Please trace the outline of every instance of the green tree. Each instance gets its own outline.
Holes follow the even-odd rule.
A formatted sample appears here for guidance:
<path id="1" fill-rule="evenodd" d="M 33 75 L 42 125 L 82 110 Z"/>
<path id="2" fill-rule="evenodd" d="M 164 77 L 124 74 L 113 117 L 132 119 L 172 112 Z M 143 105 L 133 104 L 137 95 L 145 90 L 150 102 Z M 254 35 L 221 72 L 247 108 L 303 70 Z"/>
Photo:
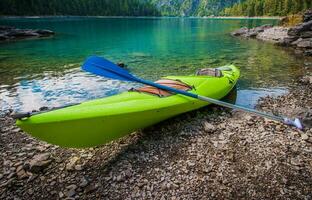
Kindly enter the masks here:
<path id="1" fill-rule="evenodd" d="M 137 0 L 72 0 L 0 0 L 0 14 L 3 15 L 105 15 L 114 16 L 118 15 L 122 16 L 129 15 L 129 16 L 134 15 L 134 16 L 141 15 L 156 15 L 156 16 L 160 14 L 154 5 L 147 1 Z"/>
<path id="2" fill-rule="evenodd" d="M 310 0 L 246 0 L 246 1 L 239 3 L 236 4 L 231 7 L 225 8 L 222 12 L 222 14 L 229 16 L 229 15 L 238 16 L 264 16 L 262 15 L 269 16 L 282 16 L 290 14 L 294 14 L 307 9 L 312 8 L 312 1 Z"/>

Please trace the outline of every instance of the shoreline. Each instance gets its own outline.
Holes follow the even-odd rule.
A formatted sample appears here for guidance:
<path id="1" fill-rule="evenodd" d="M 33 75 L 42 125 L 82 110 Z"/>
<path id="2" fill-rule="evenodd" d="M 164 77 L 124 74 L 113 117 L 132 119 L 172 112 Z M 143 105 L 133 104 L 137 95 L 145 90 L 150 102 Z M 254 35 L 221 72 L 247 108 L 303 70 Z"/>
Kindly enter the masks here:
<path id="1" fill-rule="evenodd" d="M 253 28 L 244 27 L 231 33 L 231 35 L 235 37 L 239 37 L 247 39 L 256 39 L 263 42 L 269 42 L 282 47 L 294 49 L 295 54 L 302 54 L 305 56 L 312 56 L 312 31 L 311 33 L 312 27 L 312 10 L 308 10 L 301 16 L 297 16 L 298 19 L 294 19 L 290 17 L 283 18 L 282 23 L 278 26 L 274 26 L 270 24 L 260 26 Z"/>
<path id="2" fill-rule="evenodd" d="M 280 20 L 284 17 L 280 16 L 257 16 L 253 17 L 241 16 L 216 16 L 214 17 L 203 17 L 201 18 L 216 19 L 269 19 L 267 20 L 273 19 Z"/>
<path id="3" fill-rule="evenodd" d="M 273 19 L 280 20 L 284 17 L 276 16 L 271 16 L 273 17 L 265 16 L 250 17 L 244 16 L 205 16 L 201 17 L 197 16 L 84 16 L 64 15 L 59 15 L 55 16 L 51 15 L 52 16 L 0 16 L 0 19 L 37 19 L 56 18 L 109 18 L 115 18 L 119 19 L 128 18 L 147 19 L 156 19 L 175 18 L 181 18 L 200 19 L 231 19 L 235 20 L 248 19 L 266 19 L 271 20 Z"/>

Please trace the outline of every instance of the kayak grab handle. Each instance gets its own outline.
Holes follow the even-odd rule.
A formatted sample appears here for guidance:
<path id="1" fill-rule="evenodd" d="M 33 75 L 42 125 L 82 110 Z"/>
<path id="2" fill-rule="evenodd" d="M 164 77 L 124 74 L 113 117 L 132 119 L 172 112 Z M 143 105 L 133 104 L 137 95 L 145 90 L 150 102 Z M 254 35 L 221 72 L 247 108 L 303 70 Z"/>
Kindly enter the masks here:
<path id="1" fill-rule="evenodd" d="M 32 114 L 31 112 L 26 112 L 24 113 L 15 113 L 10 116 L 14 119 L 21 119 L 30 117 Z"/>
<path id="2" fill-rule="evenodd" d="M 22 119 L 31 117 L 31 116 L 52 111 L 64 108 L 72 106 L 78 105 L 81 103 L 74 103 L 76 104 L 71 104 L 59 107 L 56 107 L 46 110 L 32 112 L 16 113 L 11 114 L 11 117 L 14 119 L 18 119 L 22 120 Z"/>

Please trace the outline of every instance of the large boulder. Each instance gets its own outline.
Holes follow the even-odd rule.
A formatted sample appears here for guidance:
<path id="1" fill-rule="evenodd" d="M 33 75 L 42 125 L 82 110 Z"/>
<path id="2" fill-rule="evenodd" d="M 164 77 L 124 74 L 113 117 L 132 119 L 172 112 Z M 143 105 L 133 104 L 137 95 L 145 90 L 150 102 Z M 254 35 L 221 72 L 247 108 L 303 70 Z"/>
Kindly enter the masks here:
<path id="1" fill-rule="evenodd" d="M 257 32 L 262 32 L 267 29 L 271 28 L 274 26 L 271 24 L 266 24 L 259 27 L 256 27 L 255 30 L 259 31 Z"/>
<path id="2" fill-rule="evenodd" d="M 305 38 L 312 38 L 312 31 L 308 31 L 300 33 L 300 37 Z"/>
<path id="3" fill-rule="evenodd" d="M 259 32 L 255 31 L 257 30 L 251 29 L 249 31 L 245 36 L 245 37 L 252 38 L 256 38 Z"/>
<path id="4" fill-rule="evenodd" d="M 311 9 L 307 11 L 306 11 L 303 16 L 303 21 L 306 22 L 312 21 L 312 9 Z"/>
<path id="5" fill-rule="evenodd" d="M 288 36 L 287 31 L 288 33 L 288 28 L 280 27 L 274 27 L 272 28 L 268 28 L 258 34 L 257 39 L 264 41 L 267 41 L 275 43 L 284 43 L 288 41 L 286 40 L 292 41 L 290 40 L 294 40 L 294 38 Z"/>
<path id="6" fill-rule="evenodd" d="M 273 27 L 271 26 L 273 25 L 267 24 L 265 25 L 263 25 L 249 30 L 249 34 L 248 32 L 247 37 L 255 38 L 259 35 L 258 34 L 263 32 Z"/>
<path id="7" fill-rule="evenodd" d="M 277 43 L 278 45 L 286 47 L 292 46 L 292 43 L 298 39 L 298 37 L 297 37 L 287 36 L 289 37 L 285 37 L 280 39 L 279 40 Z"/>
<path id="8" fill-rule="evenodd" d="M 246 27 L 244 27 L 231 33 L 232 36 L 239 36 L 246 35 L 249 31 L 250 30 Z"/>
<path id="9" fill-rule="evenodd" d="M 50 30 L 35 30 L 34 32 L 38 33 L 39 35 L 44 36 L 54 35 L 54 32 Z"/>
<path id="10" fill-rule="evenodd" d="M 259 33 L 263 32 L 268 29 L 273 27 L 272 26 L 271 24 L 266 24 L 255 28 L 249 29 L 246 27 L 244 27 L 238 30 L 231 33 L 232 36 L 238 36 L 250 38 L 256 38 Z"/>
<path id="11" fill-rule="evenodd" d="M 312 38 L 304 38 L 306 39 L 299 38 L 299 39 L 292 43 L 292 45 L 297 47 L 299 48 L 303 48 L 312 49 Z"/>
<path id="12" fill-rule="evenodd" d="M 289 29 L 288 31 L 288 35 L 291 36 L 301 36 L 299 35 L 303 32 L 310 31 L 312 30 L 312 21 L 307 21 L 309 22 L 305 22 L 298 25 Z"/>
<path id="13" fill-rule="evenodd" d="M 22 37 L 35 37 L 39 36 L 39 34 L 35 32 L 34 32 L 31 30 L 26 29 L 26 30 L 17 29 L 13 29 L 9 31 L 6 35 L 10 37 L 17 37 L 15 38 Z"/>

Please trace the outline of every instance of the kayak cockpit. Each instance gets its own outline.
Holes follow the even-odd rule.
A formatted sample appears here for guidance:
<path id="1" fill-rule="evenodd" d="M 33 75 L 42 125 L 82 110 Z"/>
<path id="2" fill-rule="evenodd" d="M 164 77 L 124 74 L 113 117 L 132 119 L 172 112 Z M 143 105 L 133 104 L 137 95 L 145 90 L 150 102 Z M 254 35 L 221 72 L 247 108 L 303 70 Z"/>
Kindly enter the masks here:
<path id="1" fill-rule="evenodd" d="M 130 91 L 140 92 L 149 94 L 156 95 L 160 97 L 167 97 L 173 95 L 175 95 L 174 94 L 168 91 L 160 89 L 155 87 L 149 86 L 143 86 L 145 87 L 137 88 L 132 88 Z M 162 80 L 159 80 L 155 82 L 155 83 L 166 86 L 181 90 L 186 91 L 192 90 L 193 88 L 193 87 L 179 80 L 175 80 L 166 79 Z"/>
<path id="2" fill-rule="evenodd" d="M 128 91 L 133 91 L 137 92 L 150 94 L 159 96 L 160 97 L 166 97 L 174 95 L 174 93 L 151 86 L 147 86 L 149 85 L 139 88 L 132 88 Z M 164 80 L 159 80 L 154 83 L 170 87 L 184 91 L 188 91 L 194 89 L 194 86 L 191 86 L 188 84 L 179 80 L 163 79 Z M 223 77 L 222 69 L 218 68 L 202 68 L 204 69 L 200 69 L 194 74 L 197 76 L 206 76 L 218 78 Z"/>

